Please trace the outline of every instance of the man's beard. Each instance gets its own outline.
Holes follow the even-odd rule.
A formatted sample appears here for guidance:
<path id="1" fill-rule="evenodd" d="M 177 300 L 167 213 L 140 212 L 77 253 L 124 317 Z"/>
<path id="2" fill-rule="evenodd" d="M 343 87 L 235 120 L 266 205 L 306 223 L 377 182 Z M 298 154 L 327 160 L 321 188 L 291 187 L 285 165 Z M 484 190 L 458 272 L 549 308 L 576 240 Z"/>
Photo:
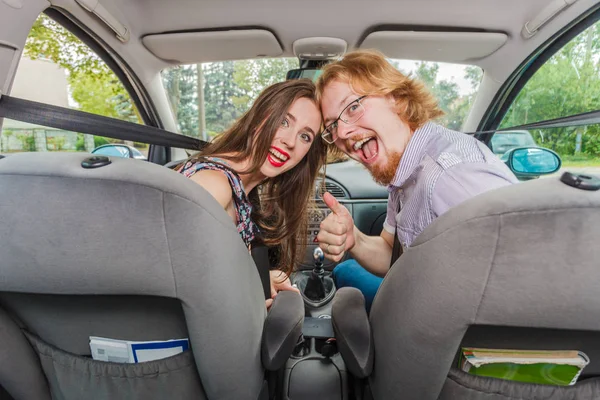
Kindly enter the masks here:
<path id="1" fill-rule="evenodd" d="M 379 184 L 383 186 L 388 186 L 392 181 L 396 173 L 402 154 L 398 152 L 392 152 L 388 158 L 388 162 L 384 166 L 375 165 L 368 167 L 369 170 L 374 180 Z"/>

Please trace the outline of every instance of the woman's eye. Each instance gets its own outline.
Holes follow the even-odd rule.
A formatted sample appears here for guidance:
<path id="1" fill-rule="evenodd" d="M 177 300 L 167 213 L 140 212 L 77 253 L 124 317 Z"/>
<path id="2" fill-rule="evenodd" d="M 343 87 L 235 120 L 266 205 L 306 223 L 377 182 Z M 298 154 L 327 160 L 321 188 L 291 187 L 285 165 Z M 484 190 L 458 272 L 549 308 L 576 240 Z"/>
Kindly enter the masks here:
<path id="1" fill-rule="evenodd" d="M 301 137 L 301 141 L 302 140 L 306 143 L 310 143 L 312 139 L 310 135 L 306 133 L 302 133 L 300 137 Z"/>
<path id="2" fill-rule="evenodd" d="M 357 110 L 359 106 L 358 103 L 355 104 L 350 107 L 350 112 L 353 112 Z"/>
<path id="3" fill-rule="evenodd" d="M 289 121 L 286 117 L 282 122 L 281 126 L 282 124 L 282 126 L 287 128 L 288 126 L 289 128 Z"/>

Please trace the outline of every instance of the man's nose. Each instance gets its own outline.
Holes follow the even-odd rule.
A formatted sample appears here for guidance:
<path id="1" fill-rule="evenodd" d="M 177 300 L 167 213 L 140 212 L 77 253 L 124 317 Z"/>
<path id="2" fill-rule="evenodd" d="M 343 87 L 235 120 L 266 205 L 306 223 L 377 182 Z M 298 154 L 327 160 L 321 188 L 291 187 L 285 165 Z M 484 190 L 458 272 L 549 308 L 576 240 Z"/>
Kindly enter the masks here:
<path id="1" fill-rule="evenodd" d="M 347 124 L 341 121 L 338 122 L 337 131 L 337 135 L 338 139 L 345 140 L 349 138 L 354 132 L 355 130 L 355 126 Z"/>

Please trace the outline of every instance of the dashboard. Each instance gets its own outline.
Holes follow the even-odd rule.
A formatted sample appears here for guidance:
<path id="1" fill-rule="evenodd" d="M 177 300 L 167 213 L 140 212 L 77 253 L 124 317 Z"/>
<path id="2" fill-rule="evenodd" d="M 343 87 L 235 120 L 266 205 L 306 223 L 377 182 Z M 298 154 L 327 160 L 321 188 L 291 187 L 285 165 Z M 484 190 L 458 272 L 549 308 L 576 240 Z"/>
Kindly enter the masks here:
<path id="1" fill-rule="evenodd" d="M 386 188 L 375 183 L 370 174 L 362 165 L 353 160 L 327 165 L 325 171 L 325 190 L 329 191 L 337 200 L 349 210 L 358 229 L 368 235 L 379 235 L 382 231 L 386 213 L 388 192 Z M 307 235 L 307 250 L 303 261 L 298 269 L 311 269 L 314 265 L 312 254 L 318 243 L 316 239 L 319 229 L 320 222 L 331 212 L 321 199 L 316 198 L 316 207 L 309 211 L 309 223 Z M 337 264 L 327 259 L 324 264 L 324 269 L 331 270 Z"/>

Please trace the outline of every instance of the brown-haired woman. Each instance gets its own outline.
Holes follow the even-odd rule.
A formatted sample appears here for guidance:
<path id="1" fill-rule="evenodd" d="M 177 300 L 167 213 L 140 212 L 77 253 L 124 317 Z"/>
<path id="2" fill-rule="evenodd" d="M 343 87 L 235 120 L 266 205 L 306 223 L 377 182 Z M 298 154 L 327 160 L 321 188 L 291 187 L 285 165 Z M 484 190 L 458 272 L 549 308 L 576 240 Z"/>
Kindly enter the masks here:
<path id="1" fill-rule="evenodd" d="M 250 109 L 226 131 L 202 151 L 185 162 L 178 171 L 202 186 L 220 203 L 236 225 L 243 241 L 250 250 L 253 242 L 258 239 L 267 246 L 279 248 L 279 259 L 276 271 L 271 271 L 271 299 L 266 300 L 268 308 L 277 292 L 283 290 L 298 290 L 291 286 L 288 276 L 296 262 L 303 254 L 306 243 L 307 221 L 307 209 L 314 196 L 315 181 L 320 168 L 324 165 L 327 151 L 326 144 L 318 138 L 321 126 L 321 116 L 316 99 L 315 87 L 311 80 L 303 79 L 278 83 L 268 87 L 260 94 Z"/>

